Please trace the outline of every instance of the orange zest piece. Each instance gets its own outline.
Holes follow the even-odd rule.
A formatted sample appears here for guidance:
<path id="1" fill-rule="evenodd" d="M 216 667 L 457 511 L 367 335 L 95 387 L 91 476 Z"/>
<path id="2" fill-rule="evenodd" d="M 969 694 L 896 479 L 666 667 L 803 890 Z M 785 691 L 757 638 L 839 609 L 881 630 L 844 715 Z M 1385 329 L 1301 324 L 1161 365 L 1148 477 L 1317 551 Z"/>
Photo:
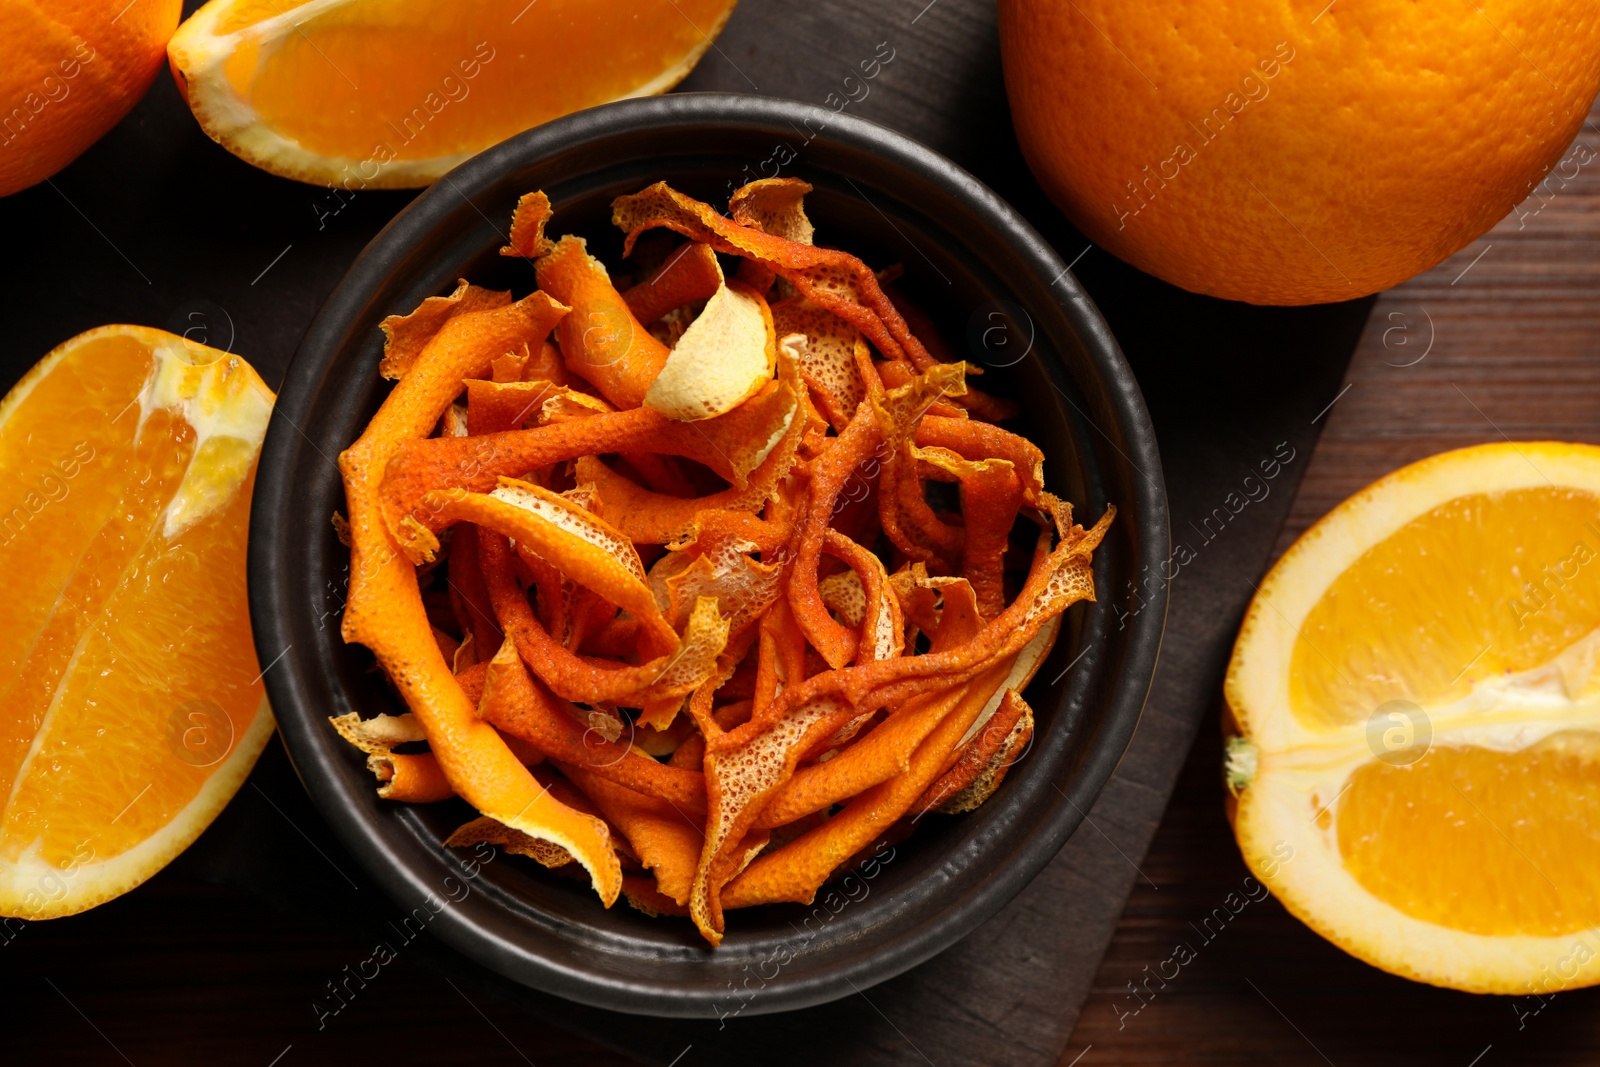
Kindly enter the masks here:
<path id="1" fill-rule="evenodd" d="M 707 244 L 690 240 L 675 250 L 649 277 L 623 292 L 623 298 L 638 321 L 647 325 L 654 323 L 667 313 L 682 306 L 710 299 L 724 283 L 724 276 L 713 249 Z"/>
<path id="2" fill-rule="evenodd" d="M 561 348 L 569 369 L 596 387 L 605 398 L 620 408 L 637 407 L 668 359 L 668 348 L 655 338 L 635 316 L 611 282 L 605 267 L 589 253 L 581 238 L 563 237 L 536 264 L 539 287 L 553 298 L 572 308 L 572 314 L 557 327 Z"/>
<path id="3" fill-rule="evenodd" d="M 385 752 L 368 756 L 368 768 L 374 772 L 379 784 L 377 791 L 380 797 L 398 802 L 429 803 L 451 798 L 455 793 L 438 762 L 430 753 L 408 754 Z"/>
<path id="4" fill-rule="evenodd" d="M 446 321 L 458 315 L 503 307 L 512 303 L 509 292 L 498 292 L 471 285 L 463 279 L 448 297 L 428 297 L 412 312 L 404 316 L 390 315 L 379 324 L 387 340 L 379 369 L 384 378 L 399 380 L 410 369 L 425 346 L 439 333 Z"/>
<path id="5" fill-rule="evenodd" d="M 961 748 L 954 764 L 912 805 L 911 812 L 917 815 L 933 810 L 953 814 L 972 810 L 981 805 L 1002 782 L 1008 770 L 1026 750 L 1033 736 L 1034 722 L 1032 710 L 1015 689 L 1007 689 L 987 725 Z"/>
<path id="6" fill-rule="evenodd" d="M 799 348 L 800 373 L 810 388 L 819 409 L 836 431 L 842 431 L 867 394 L 869 388 L 870 354 L 858 330 L 852 325 L 802 297 L 796 296 L 772 306 L 774 329 L 778 337 L 800 334 L 805 341 Z"/>
<path id="7" fill-rule="evenodd" d="M 592 799 L 610 823 L 625 835 L 642 865 L 653 873 L 656 889 L 680 906 L 688 903 L 703 840 L 701 806 L 685 808 L 676 805 L 669 799 L 644 795 L 577 765 L 561 764 L 560 769 Z"/>

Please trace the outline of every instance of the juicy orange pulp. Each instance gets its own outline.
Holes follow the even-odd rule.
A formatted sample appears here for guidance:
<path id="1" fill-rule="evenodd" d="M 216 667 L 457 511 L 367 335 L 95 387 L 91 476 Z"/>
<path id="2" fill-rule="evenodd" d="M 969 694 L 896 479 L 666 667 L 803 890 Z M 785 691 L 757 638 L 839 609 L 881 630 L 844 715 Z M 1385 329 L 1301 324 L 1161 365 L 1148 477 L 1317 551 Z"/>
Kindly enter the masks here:
<path id="1" fill-rule="evenodd" d="M 209 134 L 243 157 L 276 173 L 320 183 L 332 180 L 351 188 L 422 186 L 470 154 L 551 119 L 608 101 L 666 91 L 686 74 L 724 24 L 734 0 L 485 0 L 448 4 L 422 0 L 301 4 L 263 0 L 214 0 L 182 26 L 168 47 L 171 63 L 194 111 Z"/>
<path id="2" fill-rule="evenodd" d="M 1434 748 L 1413 764 L 1398 767 L 1373 760 L 1357 770 L 1338 805 L 1338 848 L 1348 871 L 1373 895 L 1415 918 L 1480 935 L 1565 935 L 1600 925 L 1600 866 L 1594 854 L 1600 835 L 1600 733 L 1564 730 L 1520 751 L 1504 752 L 1469 746 Z"/>
<path id="3" fill-rule="evenodd" d="M 1427 512 L 1369 550 L 1331 584 L 1303 624 L 1292 654 L 1289 695 L 1292 712 L 1308 729 L 1331 728 L 1364 721 L 1380 704 L 1396 698 L 1433 706 L 1462 698 L 1483 678 L 1540 667 L 1600 624 L 1600 496 L 1571 488 L 1548 486 L 1458 497 Z"/>
<path id="4" fill-rule="evenodd" d="M 222 759 L 266 711 L 248 620 L 245 579 L 245 538 L 253 470 L 224 507 L 168 538 L 167 505 L 181 487 L 194 455 L 195 429 L 175 411 L 141 408 L 140 397 L 156 366 L 151 347 L 140 334 L 112 332 L 90 337 L 34 382 L 24 400 L 9 397 L 0 430 L 0 603 L 0 746 L 0 864 L 29 856 L 60 870 L 117 856 L 169 824 L 197 796 Z"/>

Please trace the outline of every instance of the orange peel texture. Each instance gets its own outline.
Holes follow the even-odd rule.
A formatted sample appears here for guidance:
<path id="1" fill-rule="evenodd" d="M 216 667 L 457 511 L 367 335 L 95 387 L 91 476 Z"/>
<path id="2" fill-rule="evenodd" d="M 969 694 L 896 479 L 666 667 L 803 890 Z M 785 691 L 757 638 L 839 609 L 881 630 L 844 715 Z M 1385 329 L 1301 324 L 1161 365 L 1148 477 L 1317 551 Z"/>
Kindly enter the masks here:
<path id="1" fill-rule="evenodd" d="M 1091 562 L 1115 509 L 1086 530 L 1045 487 L 1042 452 L 1023 436 L 993 424 L 1013 409 L 968 385 L 975 369 L 951 358 L 920 313 L 902 315 L 866 262 L 816 243 L 803 180 L 756 181 L 733 192 L 726 215 L 658 183 L 612 204 L 628 250 L 645 229 L 675 230 L 637 258 L 657 265 L 623 292 L 579 236 L 547 237 L 553 206 L 541 192 L 520 198 L 503 254 L 531 261 L 540 289 L 522 300 L 465 284 L 385 323 L 384 373 L 398 382 L 361 437 L 344 454 L 353 578 L 342 632 L 372 650 L 412 713 L 333 722 L 367 757 L 385 798 L 421 803 L 458 796 L 480 811 L 444 845 L 490 842 L 554 868 L 584 869 L 605 904 L 622 895 L 647 914 L 688 916 L 711 946 L 722 942 L 730 908 L 805 900 L 875 839 L 985 802 L 1032 740 L 1033 715 L 1021 695 L 1053 644 L 1068 606 L 1094 596 Z M 1011 546 L 1037 528 L 1032 555 Z M 737 277 L 725 277 L 722 255 L 739 259 Z"/>

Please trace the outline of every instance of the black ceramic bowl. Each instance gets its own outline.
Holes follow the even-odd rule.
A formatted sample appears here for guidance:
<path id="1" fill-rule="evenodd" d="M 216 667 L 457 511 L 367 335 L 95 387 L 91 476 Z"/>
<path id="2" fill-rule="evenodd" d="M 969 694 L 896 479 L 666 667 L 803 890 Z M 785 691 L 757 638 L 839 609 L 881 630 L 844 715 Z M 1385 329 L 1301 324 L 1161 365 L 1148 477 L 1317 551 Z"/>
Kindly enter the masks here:
<path id="1" fill-rule="evenodd" d="M 520 983 L 584 1003 L 632 1013 L 706 1017 L 740 1008 L 753 1015 L 822 1003 L 898 974 L 949 946 L 999 909 L 1051 859 L 1080 822 L 1127 747 L 1149 690 L 1166 604 L 1149 604 L 1120 622 L 1114 610 L 1131 578 L 1166 556 L 1169 529 L 1155 438 L 1135 382 L 1102 318 L 1048 245 L 985 186 L 939 155 L 876 124 L 793 102 L 723 94 L 688 94 L 625 102 L 576 114 L 519 135 L 460 166 L 400 212 L 360 255 L 312 324 L 288 372 L 266 440 L 255 492 L 249 561 L 252 622 L 269 694 L 297 773 L 341 840 L 404 911 L 427 908 L 429 930 L 467 955 Z M 474 814 L 459 802 L 413 807 L 380 801 L 361 757 L 327 726 L 328 715 L 401 711 L 363 648 L 343 645 L 337 631 L 349 560 L 329 522 L 345 501 L 334 459 L 358 434 L 387 392 L 378 370 L 381 319 L 450 289 L 459 277 L 525 294 L 534 286 L 530 265 L 496 255 L 518 194 L 543 188 L 556 206 L 551 233 L 582 233 L 600 258 L 616 265 L 621 239 L 609 223 L 609 201 L 658 179 L 717 204 L 742 181 L 780 172 L 814 184 L 806 205 L 821 243 L 847 248 L 876 266 L 904 263 L 904 289 L 936 318 L 948 343 L 966 358 L 987 365 L 984 388 L 1022 401 L 1018 428 L 1043 447 L 1047 486 L 1071 501 L 1087 524 L 1114 502 L 1119 514 L 1094 562 L 1101 601 L 1074 606 L 1052 656 L 1028 693 L 1038 724 L 1034 745 L 987 804 L 967 816 L 931 816 L 866 875 L 819 893 L 816 903 L 734 911 L 722 947 L 710 951 L 685 919 L 651 919 L 623 904 L 604 910 L 586 883 L 557 878 L 515 857 L 478 865 L 439 847 L 444 835 Z"/>

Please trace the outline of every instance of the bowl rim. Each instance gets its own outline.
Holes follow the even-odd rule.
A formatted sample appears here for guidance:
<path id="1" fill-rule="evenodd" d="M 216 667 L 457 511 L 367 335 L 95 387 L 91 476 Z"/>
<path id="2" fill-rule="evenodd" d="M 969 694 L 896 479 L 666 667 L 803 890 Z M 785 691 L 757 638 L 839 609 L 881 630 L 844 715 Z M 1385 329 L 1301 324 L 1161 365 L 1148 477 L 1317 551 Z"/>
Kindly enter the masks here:
<path id="1" fill-rule="evenodd" d="M 281 582 L 307 532 L 287 528 L 286 505 L 296 490 L 295 468 L 304 435 L 286 412 L 309 407 L 348 333 L 403 252 L 435 229 L 439 203 L 490 191 L 510 170 L 602 137 L 666 125 L 720 123 L 823 129 L 814 136 L 886 159 L 970 207 L 997 241 L 1005 242 L 1048 287 L 1050 296 L 1076 333 L 1111 410 L 1115 439 L 1086 415 L 1085 419 L 1141 477 L 1128 479 L 1137 497 L 1122 514 L 1139 516 L 1129 574 L 1158 570 L 1170 546 L 1167 500 L 1156 437 L 1136 380 L 1103 318 L 1052 247 L 1016 211 L 962 167 L 901 133 L 865 119 L 791 100 L 734 93 L 680 93 L 602 105 L 532 128 L 464 162 L 398 212 L 357 256 L 314 317 L 286 371 L 259 463 L 252 504 L 248 564 L 251 615 L 259 662 L 282 663 L 263 675 L 289 755 L 303 784 L 338 838 L 393 901 L 415 899 L 426 882 L 384 843 L 338 781 L 330 753 L 310 732 L 322 719 L 304 676 L 317 673 L 314 661 L 289 656 L 291 617 L 304 606 L 287 604 Z M 938 923 L 925 923 L 824 975 L 764 988 L 750 1015 L 818 1005 L 899 974 L 942 951 L 993 915 L 1037 875 L 1078 827 L 1127 750 L 1151 687 L 1165 623 L 1168 589 L 1159 583 L 1129 624 L 1119 676 L 1105 684 L 1110 698 L 1097 703 L 1099 735 L 1034 833 L 978 886 L 944 908 Z M 619 972 L 538 957 L 450 907 L 429 928 L 453 947 L 517 982 L 582 1003 L 634 1014 L 710 1018 L 716 1007 L 704 992 L 638 982 Z M 1057 384 L 1074 379 L 1063 361 L 1040 354 L 1041 371 Z"/>

